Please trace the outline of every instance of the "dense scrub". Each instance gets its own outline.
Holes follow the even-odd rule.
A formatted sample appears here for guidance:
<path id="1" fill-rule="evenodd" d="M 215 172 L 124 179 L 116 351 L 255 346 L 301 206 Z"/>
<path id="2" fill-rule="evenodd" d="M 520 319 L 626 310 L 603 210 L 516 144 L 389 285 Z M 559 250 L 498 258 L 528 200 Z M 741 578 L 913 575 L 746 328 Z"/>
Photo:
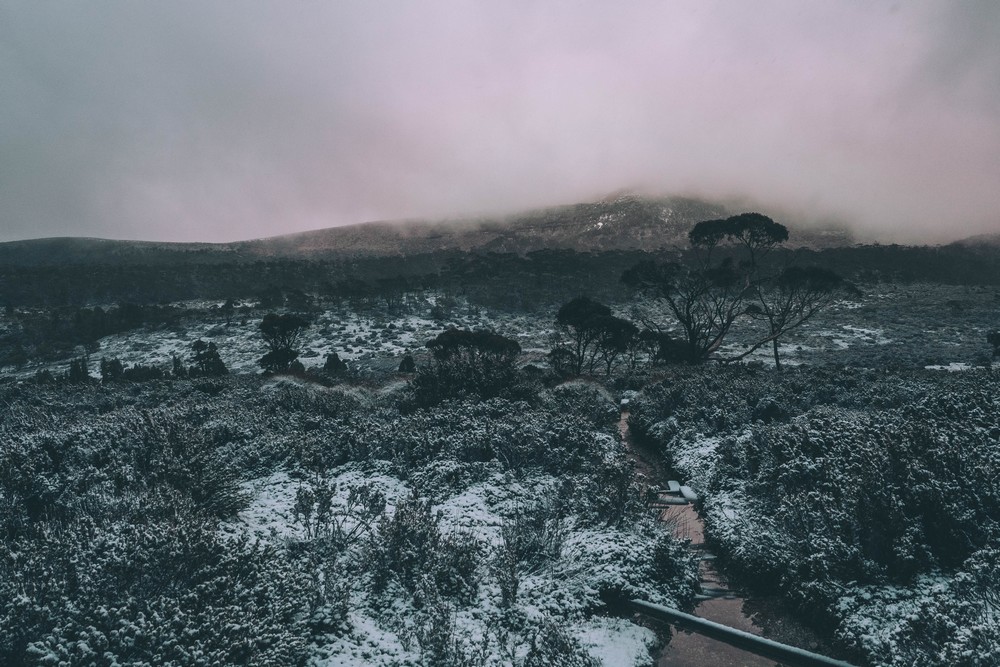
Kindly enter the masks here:
<path id="1" fill-rule="evenodd" d="M 564 654 L 568 664 L 593 664 L 594 638 L 602 631 L 605 645 L 635 630 L 626 619 L 601 619 L 606 600 L 638 595 L 674 605 L 688 604 L 694 592 L 695 566 L 682 547 L 645 509 L 613 428 L 614 405 L 588 385 L 570 385 L 525 400 L 447 401 L 431 408 L 400 412 L 408 392 L 324 387 L 294 379 L 229 376 L 224 378 L 96 385 L 6 385 L 0 389 L 0 521 L 0 664 L 188 665 L 233 664 L 289 665 L 348 659 L 372 664 L 546 664 L 546 656 Z"/>
<path id="2" fill-rule="evenodd" d="M 753 574 L 753 581 L 779 588 L 815 621 L 834 621 L 841 641 L 871 664 L 995 664 L 1000 658 L 1000 627 L 995 612 L 1000 590 L 995 561 L 1000 545 L 1000 376 L 987 370 L 961 373 L 804 369 L 777 374 L 754 369 L 716 369 L 682 373 L 645 393 L 634 405 L 634 429 L 661 451 L 703 491 L 709 533 L 735 569 Z"/>

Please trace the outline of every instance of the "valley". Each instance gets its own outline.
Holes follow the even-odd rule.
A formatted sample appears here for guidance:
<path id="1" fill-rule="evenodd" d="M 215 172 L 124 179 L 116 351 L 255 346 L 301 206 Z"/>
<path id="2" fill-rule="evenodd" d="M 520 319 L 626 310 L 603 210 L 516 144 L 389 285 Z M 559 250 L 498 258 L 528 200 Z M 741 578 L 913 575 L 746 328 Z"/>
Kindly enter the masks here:
<path id="1" fill-rule="evenodd" d="M 873 272 L 851 274 L 852 284 L 779 337 L 777 368 L 766 324 L 747 303 L 773 294 L 709 288 L 739 307 L 738 316 L 703 359 L 683 358 L 684 329 L 663 294 L 635 289 L 620 278 L 630 263 L 691 255 L 563 252 L 544 255 L 465 254 L 416 262 L 431 272 L 392 277 L 401 265 L 373 259 L 365 279 L 331 281 L 330 264 L 280 261 L 259 282 L 225 284 L 226 300 L 188 264 L 48 266 L 56 281 L 80 272 L 130 270 L 180 276 L 177 300 L 143 299 L 128 282 L 117 284 L 119 300 L 49 304 L 55 292 L 9 283 L 0 328 L 0 501 L 5 509 L 0 567 L 0 626 L 11 630 L 0 649 L 5 664 L 110 664 L 111 656 L 137 655 L 135 664 L 483 665 L 669 665 L 750 664 L 741 652 L 670 628 L 629 609 L 624 601 L 638 599 L 710 618 L 861 665 L 948 664 L 987 665 L 996 655 L 994 554 L 997 536 L 997 375 L 989 335 L 996 328 L 1000 289 L 991 282 L 871 280 Z M 671 479 L 690 486 L 696 504 L 664 511 L 649 493 Z M 773 281 L 741 264 L 748 280 L 772 290 Z M 7 266 L 8 275 L 44 269 Z"/>

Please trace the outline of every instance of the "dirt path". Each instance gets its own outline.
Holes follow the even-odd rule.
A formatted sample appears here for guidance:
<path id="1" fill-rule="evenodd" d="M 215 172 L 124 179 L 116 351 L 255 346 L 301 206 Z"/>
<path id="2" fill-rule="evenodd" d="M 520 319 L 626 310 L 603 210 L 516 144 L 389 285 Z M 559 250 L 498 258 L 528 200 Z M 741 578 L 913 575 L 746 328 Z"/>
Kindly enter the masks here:
<path id="1" fill-rule="evenodd" d="M 818 636 L 793 618 L 783 607 L 778 598 L 752 597 L 741 592 L 738 582 L 732 581 L 716 569 L 713 555 L 705 549 L 704 525 L 694 506 L 689 504 L 671 507 L 662 511 L 660 519 L 672 525 L 676 537 L 690 540 L 690 546 L 701 555 L 700 568 L 702 590 L 706 598 L 699 601 L 692 613 L 697 616 L 781 642 L 824 653 L 828 650 Z M 776 663 L 697 634 L 672 629 L 672 637 L 658 659 L 658 667 L 774 667 Z M 674 477 L 659 458 L 637 446 L 631 439 L 628 428 L 628 412 L 624 410 L 619 426 L 622 439 L 642 484 L 647 488 L 662 488 Z"/>

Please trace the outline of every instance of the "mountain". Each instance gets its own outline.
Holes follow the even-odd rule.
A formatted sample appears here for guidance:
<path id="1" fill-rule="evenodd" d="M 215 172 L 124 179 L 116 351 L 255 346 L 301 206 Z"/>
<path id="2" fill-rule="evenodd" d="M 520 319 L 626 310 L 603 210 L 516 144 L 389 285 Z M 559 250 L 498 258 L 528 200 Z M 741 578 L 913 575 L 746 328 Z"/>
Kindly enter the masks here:
<path id="1" fill-rule="evenodd" d="M 990 234 L 982 234 L 968 237 L 956 242 L 952 245 L 956 245 L 971 248 L 1000 248 L 1000 233 L 992 233 Z"/>
<path id="2" fill-rule="evenodd" d="M 622 195 L 601 201 L 549 208 L 506 217 L 459 221 L 440 221 L 376 222 L 325 229 L 234 244 L 254 255 L 290 255 L 307 256 L 338 255 L 399 256 L 449 249 L 483 252 L 504 252 L 523 253 L 546 248 L 586 251 L 679 248 L 687 246 L 687 233 L 696 222 L 725 216 L 731 213 L 721 204 L 683 197 L 655 198 Z M 789 246 L 818 248 L 853 244 L 853 238 L 844 230 L 793 228 Z"/>
<path id="3" fill-rule="evenodd" d="M 45 239 L 0 243 L 0 262 L 18 265 L 39 265 L 93 263 L 144 263 L 248 261 L 282 257 L 331 258 L 405 256 L 453 249 L 478 252 L 523 253 L 541 249 L 567 249 L 586 251 L 685 248 L 689 229 L 698 222 L 731 214 L 724 205 L 691 198 L 676 197 L 658 198 L 621 195 L 594 202 L 541 209 L 511 216 L 470 220 L 370 222 L 254 240 L 218 244 L 200 243 L 164 243 L 75 238 Z M 791 232 L 789 246 L 818 248 L 849 245 L 854 241 L 846 231 L 834 229 L 813 229 L 788 225 Z"/>

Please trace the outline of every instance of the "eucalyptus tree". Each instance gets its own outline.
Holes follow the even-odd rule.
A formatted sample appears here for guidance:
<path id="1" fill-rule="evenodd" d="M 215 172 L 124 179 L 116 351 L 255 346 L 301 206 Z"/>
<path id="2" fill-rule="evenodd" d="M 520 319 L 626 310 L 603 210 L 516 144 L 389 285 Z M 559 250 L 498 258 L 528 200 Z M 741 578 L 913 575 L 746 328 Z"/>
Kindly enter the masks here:
<path id="1" fill-rule="evenodd" d="M 664 304 L 679 326 L 686 351 L 686 360 L 690 363 L 702 363 L 718 351 L 737 319 L 745 314 L 748 302 L 755 297 L 757 285 L 761 282 L 760 261 L 768 252 L 788 239 L 788 229 L 760 213 L 745 213 L 727 218 L 700 222 L 688 234 L 691 250 L 683 261 L 656 262 L 648 260 L 635 265 L 623 274 L 622 281 Z"/>
<path id="2" fill-rule="evenodd" d="M 756 302 L 749 305 L 746 312 L 750 317 L 763 321 L 767 327 L 767 334 L 751 345 L 739 355 L 730 359 L 734 361 L 743 359 L 764 345 L 771 344 L 775 367 L 780 368 L 779 340 L 784 334 L 801 326 L 844 294 L 858 294 L 857 290 L 839 275 L 823 268 L 791 266 L 781 271 L 776 277 L 756 285 Z"/>
<path id="3" fill-rule="evenodd" d="M 517 384 L 517 360 L 521 352 L 521 347 L 516 341 L 491 331 L 449 328 L 425 344 L 432 354 L 433 364 L 418 369 L 413 385 L 418 403 L 425 406 L 435 404 L 444 399 L 468 396 L 475 396 L 484 400 L 502 395 Z"/>
<path id="4" fill-rule="evenodd" d="M 611 308 L 583 295 L 573 299 L 562 306 L 557 313 L 556 326 L 568 342 L 558 347 L 570 354 L 562 353 L 571 374 L 580 375 L 586 366 L 592 372 L 597 357 L 601 339 L 605 329 L 605 323 L 613 317 Z"/>
<path id="5" fill-rule="evenodd" d="M 993 358 L 1000 357 L 1000 330 L 996 331 L 993 331 L 987 334 L 987 342 L 991 345 Z"/>
<path id="6" fill-rule="evenodd" d="M 856 289 L 836 273 L 817 267 L 788 266 L 774 273 L 767 272 L 762 260 L 771 250 L 788 240 L 788 228 L 759 213 L 745 213 L 723 219 L 700 222 L 688 233 L 692 250 L 685 262 L 643 262 L 624 272 L 622 280 L 665 305 L 680 328 L 688 363 L 701 363 L 715 355 L 738 320 L 745 317 L 765 322 L 765 333 L 738 355 L 719 358 L 723 361 L 741 361 L 764 345 L 771 344 L 776 368 L 780 368 L 779 339 L 788 332 L 800 327 L 842 295 L 858 293 Z"/>
<path id="7" fill-rule="evenodd" d="M 285 314 L 267 313 L 259 324 L 259 329 L 268 351 L 258 362 L 265 370 L 276 372 L 287 370 L 292 363 L 298 358 L 299 352 L 297 348 L 303 332 L 309 325 L 309 321 L 300 316 L 292 314 Z"/>

